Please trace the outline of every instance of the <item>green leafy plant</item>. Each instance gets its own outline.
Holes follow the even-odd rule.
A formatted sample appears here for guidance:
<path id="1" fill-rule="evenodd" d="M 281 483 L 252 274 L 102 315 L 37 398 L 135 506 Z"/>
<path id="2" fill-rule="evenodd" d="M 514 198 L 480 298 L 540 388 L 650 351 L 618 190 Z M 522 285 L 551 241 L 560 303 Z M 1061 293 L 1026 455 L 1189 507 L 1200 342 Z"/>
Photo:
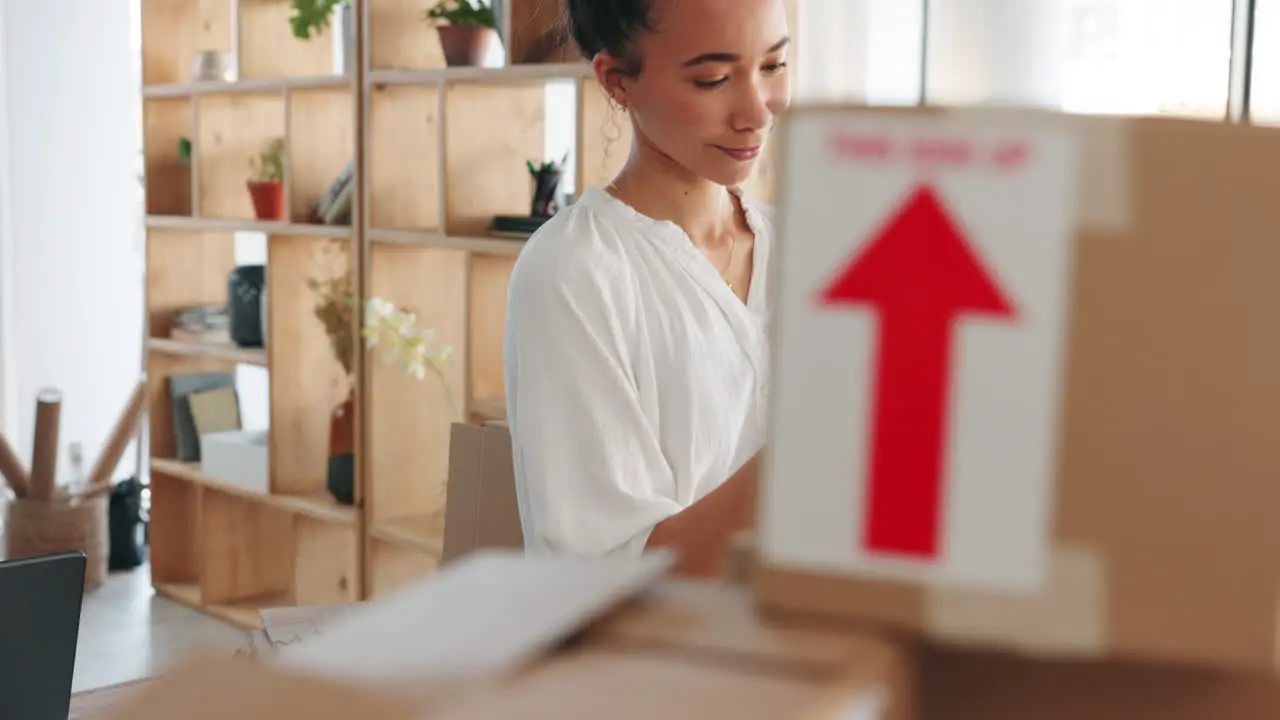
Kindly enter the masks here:
<path id="1" fill-rule="evenodd" d="M 260 182 L 283 182 L 284 170 L 284 139 L 279 136 L 268 141 L 258 155 L 250 159 L 250 165 L 254 180 Z"/>
<path id="2" fill-rule="evenodd" d="M 313 34 L 318 34 L 328 28 L 330 24 L 330 18 L 335 10 L 346 4 L 350 0 L 291 0 L 293 12 L 290 18 L 290 23 L 294 37 L 304 40 L 309 40 Z"/>
<path id="3" fill-rule="evenodd" d="M 496 28 L 496 20 L 491 4 L 485 0 L 439 0 L 436 5 L 427 12 L 427 19 L 435 21 L 444 21 L 452 25 L 473 25 L 491 28 Z"/>
<path id="4" fill-rule="evenodd" d="M 192 145 L 191 140 L 187 137 L 184 136 L 179 139 L 178 146 L 178 152 L 179 162 L 184 165 L 189 164 L 191 159 L 192 149 Z"/>
<path id="5" fill-rule="evenodd" d="M 568 153 L 559 161 L 546 161 L 539 164 L 531 160 L 526 160 L 526 167 L 532 177 L 536 177 L 546 174 L 556 172 L 562 173 L 567 162 Z"/>

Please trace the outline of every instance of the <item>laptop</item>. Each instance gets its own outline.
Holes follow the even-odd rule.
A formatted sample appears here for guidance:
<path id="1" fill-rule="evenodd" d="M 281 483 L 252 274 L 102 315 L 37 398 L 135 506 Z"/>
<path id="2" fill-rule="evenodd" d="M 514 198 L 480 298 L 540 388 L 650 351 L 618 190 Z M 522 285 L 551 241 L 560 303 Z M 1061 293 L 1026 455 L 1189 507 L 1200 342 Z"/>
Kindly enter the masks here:
<path id="1" fill-rule="evenodd" d="M 86 560 L 82 552 L 74 551 L 0 562 L 0 716 L 17 720 L 68 720 L 70 703 L 83 595 Z"/>

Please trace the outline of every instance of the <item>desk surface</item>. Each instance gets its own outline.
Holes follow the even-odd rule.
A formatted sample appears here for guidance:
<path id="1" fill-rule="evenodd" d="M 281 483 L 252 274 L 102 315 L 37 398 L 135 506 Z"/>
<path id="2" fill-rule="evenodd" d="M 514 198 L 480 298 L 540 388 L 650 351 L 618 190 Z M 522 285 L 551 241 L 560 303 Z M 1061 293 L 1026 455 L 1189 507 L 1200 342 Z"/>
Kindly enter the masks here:
<path id="1" fill-rule="evenodd" d="M 151 678 L 145 678 L 137 680 L 75 693 L 71 697 L 69 720 L 97 720 L 103 716 L 106 708 L 146 684 Z"/>

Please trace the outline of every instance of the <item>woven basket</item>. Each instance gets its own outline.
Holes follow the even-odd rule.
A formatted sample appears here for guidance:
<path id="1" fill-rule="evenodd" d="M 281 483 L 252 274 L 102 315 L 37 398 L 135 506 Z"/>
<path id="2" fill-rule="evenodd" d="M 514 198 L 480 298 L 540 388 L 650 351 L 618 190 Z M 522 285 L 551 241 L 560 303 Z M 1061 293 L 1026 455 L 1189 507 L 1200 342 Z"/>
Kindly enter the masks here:
<path id="1" fill-rule="evenodd" d="M 108 573 L 109 540 L 108 517 L 108 494 L 100 493 L 93 497 L 82 499 L 63 497 L 47 500 L 12 498 L 7 505 L 4 532 L 6 557 L 10 559 L 37 556 L 70 551 L 82 551 L 86 556 L 85 592 L 93 591 L 104 583 Z"/>

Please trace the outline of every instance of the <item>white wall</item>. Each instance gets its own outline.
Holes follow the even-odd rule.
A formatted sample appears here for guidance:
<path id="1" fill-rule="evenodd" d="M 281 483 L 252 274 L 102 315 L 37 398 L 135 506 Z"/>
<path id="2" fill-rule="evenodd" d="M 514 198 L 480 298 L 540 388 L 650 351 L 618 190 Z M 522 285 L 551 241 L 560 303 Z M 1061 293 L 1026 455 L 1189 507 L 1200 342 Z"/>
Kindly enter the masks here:
<path id="1" fill-rule="evenodd" d="M 92 462 L 138 377 L 141 364 L 143 261 L 141 198 L 136 174 L 140 132 L 139 77 L 131 40 L 132 22 L 129 0 L 0 0 L 0 247 L 0 348 L 5 432 L 29 463 L 36 392 L 46 385 L 63 390 L 59 478 L 64 482 L 71 476 L 65 450 L 70 441 L 83 443 L 87 465 Z M 127 452 L 118 473 L 134 472 L 133 451 Z"/>

